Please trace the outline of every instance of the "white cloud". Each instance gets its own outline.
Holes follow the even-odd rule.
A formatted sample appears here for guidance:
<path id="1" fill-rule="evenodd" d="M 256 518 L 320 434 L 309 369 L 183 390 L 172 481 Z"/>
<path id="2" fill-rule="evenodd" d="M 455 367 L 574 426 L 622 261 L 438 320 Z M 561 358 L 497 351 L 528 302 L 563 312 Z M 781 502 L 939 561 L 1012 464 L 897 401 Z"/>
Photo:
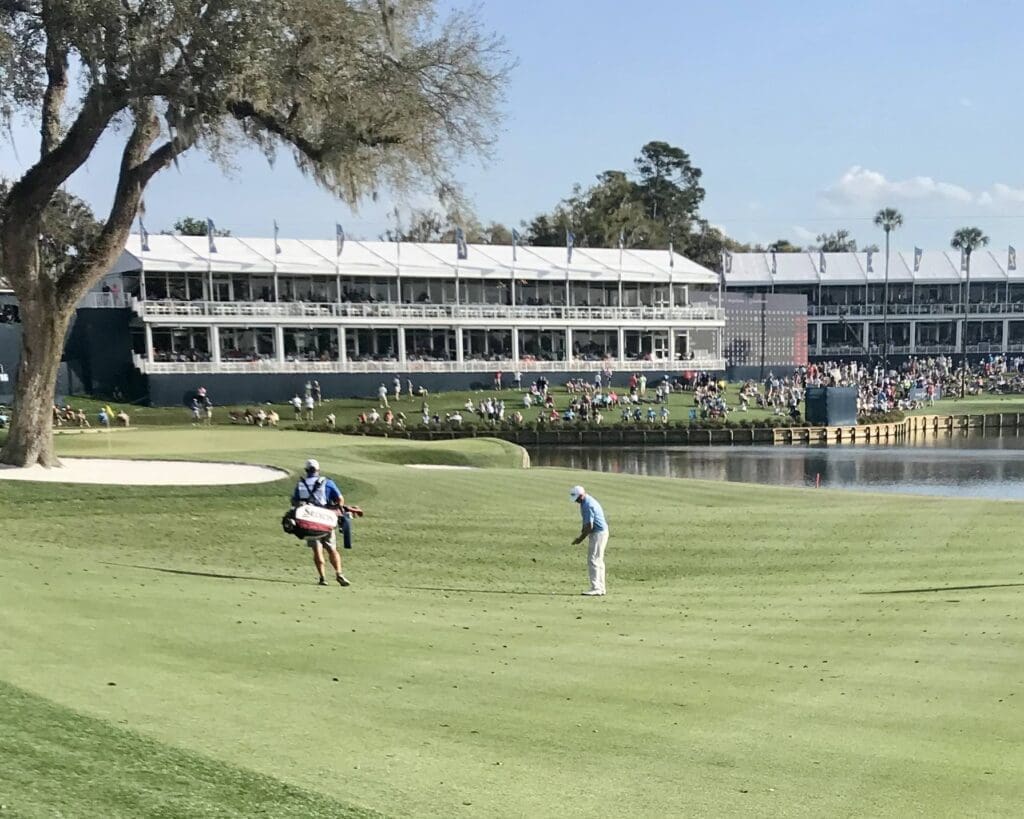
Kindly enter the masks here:
<path id="1" fill-rule="evenodd" d="M 792 228 L 793 233 L 799 242 L 807 242 L 815 240 L 818 234 L 818 233 L 800 225 L 794 225 Z"/>
<path id="2" fill-rule="evenodd" d="M 1004 215 L 1020 214 L 1024 205 L 1024 188 L 998 182 L 984 189 L 973 191 L 956 184 L 942 181 L 924 175 L 900 180 L 888 180 L 882 173 L 859 166 L 852 166 L 834 183 L 820 193 L 820 198 L 827 208 L 838 215 L 877 207 L 909 205 L 913 204 L 937 207 L 947 214 L 989 212 Z"/>
<path id="3" fill-rule="evenodd" d="M 962 107 L 968 108 L 973 107 L 973 102 L 970 98 L 966 97 L 960 97 L 958 101 L 959 105 Z"/>
<path id="4" fill-rule="evenodd" d="M 882 173 L 855 165 L 850 168 L 833 184 L 821 192 L 821 197 L 827 204 L 839 209 L 868 206 L 884 205 L 902 202 L 919 202 L 923 201 L 967 204 L 977 201 L 977 197 L 964 187 L 925 176 L 919 176 L 901 180 L 889 180 Z"/>
<path id="5" fill-rule="evenodd" d="M 1017 188 L 1001 183 L 995 183 L 990 189 L 981 193 L 977 198 L 978 204 L 998 208 L 1004 205 L 1017 205 L 1024 204 L 1024 188 Z"/>

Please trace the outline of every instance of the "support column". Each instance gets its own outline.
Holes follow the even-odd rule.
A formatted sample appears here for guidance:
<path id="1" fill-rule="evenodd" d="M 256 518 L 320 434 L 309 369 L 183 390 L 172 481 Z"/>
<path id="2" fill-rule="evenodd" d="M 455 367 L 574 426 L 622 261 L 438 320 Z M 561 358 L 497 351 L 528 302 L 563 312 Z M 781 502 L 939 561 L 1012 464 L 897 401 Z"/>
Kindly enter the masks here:
<path id="1" fill-rule="evenodd" d="M 910 355 L 916 355 L 916 326 L 917 322 L 913 320 L 909 322 L 909 343 Z"/>
<path id="2" fill-rule="evenodd" d="M 275 356 L 278 363 L 285 363 L 284 335 L 284 327 L 278 324 L 275 328 Z"/>
<path id="3" fill-rule="evenodd" d="M 816 356 L 822 356 L 824 322 L 817 322 L 817 329 L 815 351 Z"/>
<path id="4" fill-rule="evenodd" d="M 618 362 L 625 362 L 625 332 L 624 328 L 620 326 L 617 330 L 618 340 Z"/>
<path id="5" fill-rule="evenodd" d="M 460 367 L 464 362 L 464 348 L 462 328 L 460 326 L 455 328 L 456 352 L 456 362 Z"/>
<path id="6" fill-rule="evenodd" d="M 863 321 L 862 326 L 862 338 L 863 340 L 862 345 L 866 353 L 870 355 L 870 321 Z"/>
<path id="7" fill-rule="evenodd" d="M 213 324 L 210 329 L 210 345 L 212 361 L 213 364 L 218 365 L 221 363 L 221 351 L 219 327 Z"/>
<path id="8" fill-rule="evenodd" d="M 676 332 L 675 328 L 670 328 L 668 332 L 668 355 L 669 365 L 670 369 L 674 365 L 675 359 L 676 336 Z"/>
<path id="9" fill-rule="evenodd" d="M 151 363 L 154 362 L 154 351 L 153 346 L 152 325 L 146 322 L 145 330 L 146 360 Z"/>
<path id="10" fill-rule="evenodd" d="M 347 364 L 347 343 L 346 332 L 344 327 L 340 327 L 337 329 L 339 348 L 338 346 L 339 352 L 338 359 L 340 363 L 344 365 Z"/>
<path id="11" fill-rule="evenodd" d="M 519 365 L 519 331 L 517 327 L 513 327 L 511 331 L 512 359 L 517 369 Z"/>
<path id="12" fill-rule="evenodd" d="M 565 327 L 565 359 L 567 362 L 571 362 L 573 358 L 573 350 L 572 346 L 573 342 L 573 330 L 569 327 Z"/>
<path id="13" fill-rule="evenodd" d="M 956 321 L 956 325 L 955 344 L 956 352 L 954 355 L 959 356 L 963 346 L 962 341 L 965 324 L 962 318 L 958 318 Z"/>
<path id="14" fill-rule="evenodd" d="M 405 331 L 405 327 L 399 326 L 397 330 L 398 354 L 399 363 L 404 369 L 407 359 L 407 353 Z"/>
<path id="15" fill-rule="evenodd" d="M 1004 319 L 1002 323 L 1001 352 L 1004 354 L 1008 353 L 1009 339 L 1009 319 Z"/>

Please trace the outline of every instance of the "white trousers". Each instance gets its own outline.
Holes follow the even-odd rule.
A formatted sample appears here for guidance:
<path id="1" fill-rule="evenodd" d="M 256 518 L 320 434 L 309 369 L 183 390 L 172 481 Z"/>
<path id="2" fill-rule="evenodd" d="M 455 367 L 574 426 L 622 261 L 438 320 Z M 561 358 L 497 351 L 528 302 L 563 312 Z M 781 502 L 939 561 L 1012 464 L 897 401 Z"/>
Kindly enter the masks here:
<path id="1" fill-rule="evenodd" d="M 609 531 L 594 531 L 589 535 L 588 568 L 591 590 L 603 593 L 606 591 L 605 580 L 605 568 L 604 555 L 609 535 Z"/>

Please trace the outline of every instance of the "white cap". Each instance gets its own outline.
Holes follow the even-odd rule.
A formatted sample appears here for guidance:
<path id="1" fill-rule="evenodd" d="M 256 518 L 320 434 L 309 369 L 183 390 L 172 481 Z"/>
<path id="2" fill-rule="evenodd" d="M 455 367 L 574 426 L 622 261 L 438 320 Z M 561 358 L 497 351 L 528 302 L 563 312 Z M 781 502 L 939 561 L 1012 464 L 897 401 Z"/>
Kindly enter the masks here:
<path id="1" fill-rule="evenodd" d="M 572 501 L 575 502 L 581 497 L 585 495 L 585 489 L 581 485 L 577 485 L 572 487 L 570 491 L 570 496 Z"/>
<path id="2" fill-rule="evenodd" d="M 306 470 L 319 471 L 320 467 L 319 462 L 315 459 L 311 458 L 306 461 L 305 466 Z"/>

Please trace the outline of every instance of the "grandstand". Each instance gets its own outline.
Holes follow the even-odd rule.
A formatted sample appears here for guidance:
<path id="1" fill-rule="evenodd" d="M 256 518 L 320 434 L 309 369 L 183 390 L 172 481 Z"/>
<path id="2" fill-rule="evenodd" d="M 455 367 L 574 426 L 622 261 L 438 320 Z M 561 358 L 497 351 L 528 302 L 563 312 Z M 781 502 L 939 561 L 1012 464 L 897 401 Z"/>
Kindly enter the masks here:
<path id="1" fill-rule="evenodd" d="M 335 241 L 228 237 L 146 236 L 133 235 L 114 269 L 80 302 L 77 323 L 81 344 L 69 342 L 68 360 L 87 362 L 71 368 L 85 391 L 102 392 L 130 377 L 142 384 L 153 403 L 178 403 L 185 392 L 202 382 L 224 402 L 277 398 L 314 376 L 334 395 L 375 393 L 378 383 L 401 375 L 435 391 L 491 382 L 494 372 L 522 372 L 525 380 L 608 369 L 638 371 L 724 370 L 723 331 L 725 324 L 718 274 L 666 250 L 574 248 L 570 263 L 566 248 L 468 244 L 461 259 L 455 245 L 345 240 L 339 254 Z M 123 317 L 124 331 L 115 328 L 114 312 Z"/>
<path id="2" fill-rule="evenodd" d="M 456 245 L 346 241 L 339 255 L 334 242 L 216 237 L 214 253 L 205 237 L 150 236 L 145 251 L 135 235 L 126 251 L 137 263 L 123 285 L 144 332 L 144 344 L 136 365 L 145 373 L 306 372 L 465 372 L 504 369 L 569 371 L 610 359 L 612 366 L 651 369 L 684 364 L 707 369 L 722 369 L 721 331 L 725 319 L 717 304 L 717 275 L 678 255 L 662 251 L 575 248 L 569 265 L 565 248 L 516 247 L 470 244 L 465 259 L 458 259 Z"/>
<path id="3" fill-rule="evenodd" d="M 962 343 L 970 357 L 1024 353 L 1024 271 L 1017 271 L 1008 258 L 987 250 L 977 250 L 970 258 L 970 294 L 967 290 L 967 276 L 958 251 L 924 251 L 918 254 L 891 253 L 888 281 L 888 310 L 885 309 L 885 253 L 736 253 L 726 258 L 725 285 L 728 292 L 805 295 L 808 307 L 808 354 L 812 358 L 882 357 L 888 327 L 888 357 L 949 355 L 961 353 Z"/>

